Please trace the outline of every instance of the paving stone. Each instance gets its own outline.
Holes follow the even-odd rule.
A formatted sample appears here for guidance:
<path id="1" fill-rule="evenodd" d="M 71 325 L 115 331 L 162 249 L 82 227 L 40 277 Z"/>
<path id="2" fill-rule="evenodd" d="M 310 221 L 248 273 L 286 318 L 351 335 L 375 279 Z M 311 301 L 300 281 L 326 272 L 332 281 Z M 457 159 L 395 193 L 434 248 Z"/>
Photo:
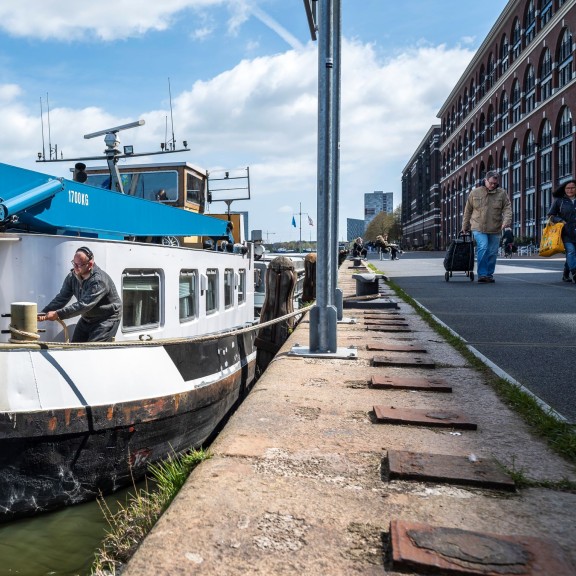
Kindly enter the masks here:
<path id="1" fill-rule="evenodd" d="M 471 421 L 469 417 L 455 411 L 427 409 L 401 408 L 390 406 L 375 405 L 373 408 L 377 419 L 380 423 L 400 424 L 425 425 L 435 427 L 440 427 L 477 430 L 477 424 Z"/>
<path id="2" fill-rule="evenodd" d="M 445 380 L 437 378 L 404 377 L 384 375 L 373 375 L 371 381 L 371 386 L 375 388 L 388 389 L 399 389 L 418 390 L 435 392 L 452 393 L 452 387 L 447 384 Z"/>
<path id="3" fill-rule="evenodd" d="M 562 549 L 552 540 L 519 535 L 506 535 L 479 532 L 447 527 L 437 527 L 426 524 L 393 519 L 390 526 L 393 565 L 395 569 L 449 575 L 518 576 L 574 576 L 575 571 L 566 558 Z"/>
<path id="4" fill-rule="evenodd" d="M 372 351 L 379 351 L 402 352 L 412 352 L 427 353 L 427 349 L 420 344 L 398 344 L 383 342 L 371 342 L 366 345 L 367 350 Z"/>
<path id="5" fill-rule="evenodd" d="M 394 354 L 390 353 L 390 354 L 375 356 L 372 359 L 372 365 L 376 367 L 388 366 L 407 367 L 414 367 L 435 369 L 436 363 L 432 360 L 423 356 L 403 354 Z"/>
<path id="6" fill-rule="evenodd" d="M 515 491 L 515 484 L 512 478 L 492 459 L 487 459 L 458 455 L 435 454 L 406 451 L 388 450 L 389 480 L 398 479 L 423 481 L 446 482 L 512 491 Z"/>

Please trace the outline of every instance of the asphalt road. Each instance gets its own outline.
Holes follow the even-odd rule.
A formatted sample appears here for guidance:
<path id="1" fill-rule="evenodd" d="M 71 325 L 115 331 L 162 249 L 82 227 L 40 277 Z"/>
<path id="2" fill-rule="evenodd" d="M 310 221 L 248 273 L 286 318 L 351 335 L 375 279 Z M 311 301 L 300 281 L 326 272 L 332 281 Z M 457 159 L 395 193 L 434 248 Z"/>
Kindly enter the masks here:
<path id="1" fill-rule="evenodd" d="M 498 258 L 494 284 L 480 284 L 476 281 L 471 282 L 465 274 L 454 272 L 449 282 L 445 281 L 443 262 L 444 253 L 411 252 L 404 253 L 399 261 L 377 261 L 369 259 L 412 297 L 492 362 L 572 423 L 576 423 L 576 364 L 574 355 L 576 351 L 576 283 L 561 282 L 564 257 L 545 258 L 537 257 L 516 257 L 510 260 Z"/>

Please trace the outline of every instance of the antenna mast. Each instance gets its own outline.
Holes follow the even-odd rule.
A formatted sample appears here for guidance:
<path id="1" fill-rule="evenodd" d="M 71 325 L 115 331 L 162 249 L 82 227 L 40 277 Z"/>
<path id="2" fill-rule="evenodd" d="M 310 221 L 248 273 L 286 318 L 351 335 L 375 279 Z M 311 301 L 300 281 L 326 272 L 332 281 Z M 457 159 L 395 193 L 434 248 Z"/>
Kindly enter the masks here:
<path id="1" fill-rule="evenodd" d="M 175 142 L 174 127 L 173 119 L 172 100 L 171 91 L 170 78 L 168 78 L 169 98 L 170 104 L 170 108 L 171 124 L 172 134 L 171 149 L 174 150 L 176 141 Z"/>
<path id="2" fill-rule="evenodd" d="M 42 159 L 45 159 L 45 140 L 44 131 L 43 112 L 42 99 L 40 96 L 40 102 L 41 124 L 42 144 Z"/>
<path id="3" fill-rule="evenodd" d="M 49 150 L 49 155 L 50 161 L 52 158 L 52 153 L 53 151 L 51 141 L 51 136 L 50 115 L 50 111 L 48 93 L 47 94 L 47 110 L 48 130 Z"/>

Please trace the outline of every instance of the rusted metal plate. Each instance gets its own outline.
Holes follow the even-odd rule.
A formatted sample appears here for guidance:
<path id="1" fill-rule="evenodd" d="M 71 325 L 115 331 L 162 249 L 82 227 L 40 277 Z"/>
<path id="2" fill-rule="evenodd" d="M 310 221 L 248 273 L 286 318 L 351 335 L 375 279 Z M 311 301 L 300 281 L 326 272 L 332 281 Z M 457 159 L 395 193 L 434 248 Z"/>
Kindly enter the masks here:
<path id="1" fill-rule="evenodd" d="M 412 332 L 412 330 L 408 327 L 389 325 L 381 325 L 377 326 L 364 326 L 367 331 L 390 332 L 399 333 Z"/>
<path id="2" fill-rule="evenodd" d="M 427 353 L 427 350 L 420 344 L 398 344 L 383 342 L 369 342 L 367 345 L 367 350 L 374 351 L 406 352 L 419 353 Z"/>
<path id="3" fill-rule="evenodd" d="M 423 453 L 407 451 L 388 450 L 389 479 L 398 479 L 424 481 L 447 482 L 505 490 L 514 491 L 515 487 L 513 479 L 503 471 L 493 459 L 473 458 L 466 456 Z"/>
<path id="4" fill-rule="evenodd" d="M 435 362 L 423 356 L 403 354 L 396 354 L 390 353 L 390 354 L 375 356 L 372 359 L 372 365 L 376 367 L 386 366 L 409 367 L 430 368 L 432 369 L 436 367 Z"/>
<path id="5" fill-rule="evenodd" d="M 435 427 L 440 427 L 477 430 L 477 424 L 471 421 L 469 417 L 452 410 L 445 410 L 402 408 L 397 408 L 393 406 L 389 406 L 375 405 L 373 408 L 377 419 L 379 423 L 400 424 L 425 425 Z"/>
<path id="6" fill-rule="evenodd" d="M 557 543 L 551 540 L 519 535 L 505 535 L 465 530 L 457 528 L 439 527 L 401 520 L 392 520 L 390 527 L 393 565 L 395 569 L 449 575 L 518 576 L 573 576 L 576 572 Z"/>
<path id="7" fill-rule="evenodd" d="M 367 326 L 409 326 L 408 322 L 400 320 L 390 319 L 385 319 L 371 320 L 365 318 L 363 323 Z"/>
<path id="8" fill-rule="evenodd" d="M 344 299 L 343 304 L 343 308 L 350 309 L 398 309 L 399 307 L 398 303 L 386 297 L 376 296 L 378 297 L 359 297 L 363 299 Z"/>
<path id="9" fill-rule="evenodd" d="M 436 392 L 451 393 L 453 388 L 443 380 L 435 378 L 402 377 L 382 375 L 373 375 L 371 381 L 371 386 L 375 388 L 388 389 L 403 389 L 429 391 Z"/>

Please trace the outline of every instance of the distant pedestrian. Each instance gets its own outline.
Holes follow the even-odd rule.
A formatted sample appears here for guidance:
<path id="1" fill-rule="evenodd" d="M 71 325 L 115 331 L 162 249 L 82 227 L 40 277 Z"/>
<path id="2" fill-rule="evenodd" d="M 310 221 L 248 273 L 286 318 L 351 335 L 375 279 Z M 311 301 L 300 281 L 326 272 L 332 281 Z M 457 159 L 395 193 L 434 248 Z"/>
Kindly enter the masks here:
<path id="1" fill-rule="evenodd" d="M 499 187 L 499 180 L 498 173 L 494 171 L 487 171 L 483 185 L 472 190 L 468 198 L 465 206 L 462 227 L 462 233 L 468 233 L 471 229 L 477 248 L 477 274 L 479 283 L 491 283 L 495 281 L 493 277 L 496 264 L 502 230 L 510 226 L 512 217 L 512 207 L 506 191 Z"/>
<path id="2" fill-rule="evenodd" d="M 358 237 L 355 241 L 353 245 L 353 257 L 356 258 L 365 258 L 367 255 L 367 250 L 361 237 Z"/>
<path id="3" fill-rule="evenodd" d="M 562 229 L 562 239 L 565 248 L 566 258 L 562 280 L 567 282 L 571 282 L 570 273 L 572 274 L 572 281 L 576 282 L 576 180 L 572 179 L 561 185 L 552 195 L 555 199 L 550 208 L 548 215 L 554 223 L 561 222 L 565 223 Z"/>

